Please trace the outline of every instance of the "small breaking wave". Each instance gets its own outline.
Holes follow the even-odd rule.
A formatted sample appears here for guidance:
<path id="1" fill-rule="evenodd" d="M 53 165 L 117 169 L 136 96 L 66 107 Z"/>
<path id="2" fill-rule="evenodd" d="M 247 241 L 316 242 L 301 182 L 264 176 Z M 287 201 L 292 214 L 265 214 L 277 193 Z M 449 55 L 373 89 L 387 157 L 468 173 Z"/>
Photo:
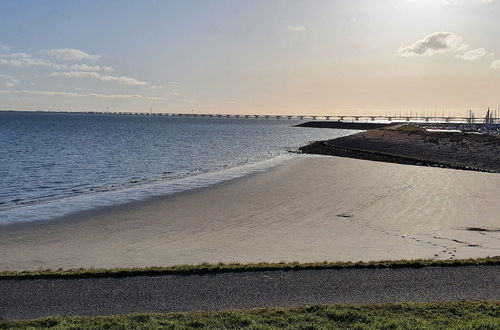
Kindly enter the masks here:
<path id="1" fill-rule="evenodd" d="M 255 163 L 250 163 L 213 172 L 191 173 L 180 177 L 135 185 L 118 189 L 98 189 L 88 192 L 75 191 L 75 195 L 54 200 L 49 200 L 17 206 L 0 212 L 0 225 L 43 220 L 47 220 L 68 215 L 76 212 L 85 211 L 100 207 L 110 206 L 148 199 L 154 197 L 168 195 L 206 187 L 268 170 L 294 158 L 301 156 L 289 154 L 283 154 Z"/>

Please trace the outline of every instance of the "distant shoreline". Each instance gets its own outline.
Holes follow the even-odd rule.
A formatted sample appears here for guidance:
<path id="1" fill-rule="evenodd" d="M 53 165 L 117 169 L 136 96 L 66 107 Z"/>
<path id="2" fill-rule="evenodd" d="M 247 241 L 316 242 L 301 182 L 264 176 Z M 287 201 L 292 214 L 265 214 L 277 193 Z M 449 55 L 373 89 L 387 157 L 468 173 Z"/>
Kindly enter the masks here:
<path id="1" fill-rule="evenodd" d="M 294 126 L 299 127 L 322 128 L 341 129 L 364 130 L 374 129 L 388 127 L 395 124 L 387 123 L 371 123 L 353 122 L 331 121 L 307 121 L 309 122 L 302 123 Z"/>
<path id="2" fill-rule="evenodd" d="M 331 140 L 314 142 L 299 149 L 302 153 L 328 155 L 369 160 L 402 164 L 438 167 L 485 172 L 500 173 L 500 136 L 457 133 L 430 133 L 417 126 L 411 125 L 398 125 L 390 127 L 376 128 L 356 134 Z"/>

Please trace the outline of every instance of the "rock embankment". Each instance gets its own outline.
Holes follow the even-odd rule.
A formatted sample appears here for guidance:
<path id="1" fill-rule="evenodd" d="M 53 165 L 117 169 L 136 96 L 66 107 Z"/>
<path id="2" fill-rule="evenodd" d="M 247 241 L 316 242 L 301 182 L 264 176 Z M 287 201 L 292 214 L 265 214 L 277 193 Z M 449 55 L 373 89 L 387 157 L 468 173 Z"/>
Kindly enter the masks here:
<path id="1" fill-rule="evenodd" d="M 304 153 L 331 155 L 345 157 L 406 164 L 442 167 L 500 173 L 500 136 L 457 133 L 427 132 L 419 127 L 410 125 L 401 125 L 399 126 L 369 130 L 364 132 L 328 141 L 317 141 L 299 149 Z"/>

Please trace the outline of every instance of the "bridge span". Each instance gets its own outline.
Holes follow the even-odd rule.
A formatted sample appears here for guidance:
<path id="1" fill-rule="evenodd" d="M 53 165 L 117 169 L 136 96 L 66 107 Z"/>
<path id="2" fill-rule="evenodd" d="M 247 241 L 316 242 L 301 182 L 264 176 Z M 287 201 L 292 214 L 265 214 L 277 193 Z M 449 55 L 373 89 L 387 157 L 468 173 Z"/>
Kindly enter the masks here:
<path id="1" fill-rule="evenodd" d="M 319 120 L 345 122 L 376 122 L 399 123 L 411 122 L 448 123 L 463 123 L 480 124 L 485 123 L 486 118 L 476 117 L 477 118 L 454 116 L 404 116 L 370 115 L 302 115 L 250 114 L 220 114 L 198 113 L 159 113 L 151 112 L 147 113 L 141 112 L 105 112 L 109 114 L 126 115 L 139 115 L 156 116 L 179 117 L 210 118 L 256 119 L 273 119 L 296 120 Z M 490 118 L 490 121 L 495 124 L 500 123 L 500 118 Z"/>

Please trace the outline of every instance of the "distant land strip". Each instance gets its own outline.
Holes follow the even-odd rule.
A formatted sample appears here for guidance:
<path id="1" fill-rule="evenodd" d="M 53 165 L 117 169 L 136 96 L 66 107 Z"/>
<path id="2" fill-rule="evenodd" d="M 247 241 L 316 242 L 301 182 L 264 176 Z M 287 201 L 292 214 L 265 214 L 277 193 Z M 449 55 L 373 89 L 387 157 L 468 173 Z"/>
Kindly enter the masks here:
<path id="1" fill-rule="evenodd" d="M 298 127 L 321 128 L 343 129 L 362 130 L 367 130 L 387 127 L 395 125 L 394 123 L 371 123 L 353 122 L 331 121 L 307 121 L 309 122 L 301 123 L 294 126 Z"/>

